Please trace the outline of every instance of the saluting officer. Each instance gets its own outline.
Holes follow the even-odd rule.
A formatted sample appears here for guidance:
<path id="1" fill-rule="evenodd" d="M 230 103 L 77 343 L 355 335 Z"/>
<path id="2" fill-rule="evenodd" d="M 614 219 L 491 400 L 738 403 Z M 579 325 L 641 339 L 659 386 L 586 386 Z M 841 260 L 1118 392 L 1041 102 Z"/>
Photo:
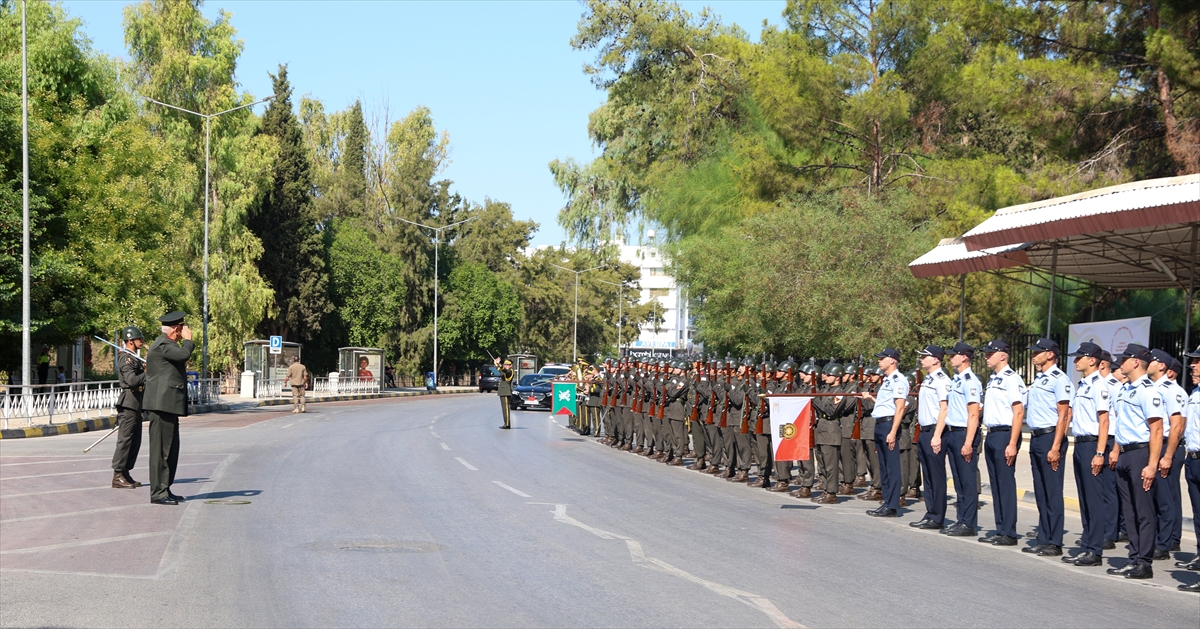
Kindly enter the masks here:
<path id="1" fill-rule="evenodd" d="M 1020 377 L 1008 365 L 1010 347 L 1007 342 L 998 339 L 990 342 L 983 348 L 987 365 L 993 372 L 989 380 L 984 401 L 984 424 L 987 429 L 984 450 L 992 493 L 996 533 L 979 538 L 979 541 L 999 546 L 1015 546 L 1018 538 L 1016 530 L 1017 517 L 1015 464 L 1021 441 L 1021 430 L 1026 402 L 1026 388 Z"/>
<path id="2" fill-rule="evenodd" d="M 979 486 L 977 468 L 980 438 L 981 383 L 971 369 L 975 349 L 967 343 L 959 342 L 950 350 L 950 363 L 955 372 L 947 402 L 947 410 L 944 419 L 940 418 L 930 443 L 931 449 L 935 452 L 945 451 L 949 460 L 956 493 L 956 511 L 955 522 L 940 532 L 953 537 L 973 537 L 977 526 Z"/>
<path id="3" fill-rule="evenodd" d="M 160 317 L 161 333 L 151 345 L 146 358 L 146 374 L 143 407 L 150 415 L 150 461 L 151 503 L 165 505 L 177 505 L 183 498 L 169 491 L 177 470 L 180 447 L 179 436 L 179 417 L 188 415 L 187 400 L 186 363 L 195 349 L 190 328 L 184 324 L 185 313 L 177 311 Z"/>
<path id="4" fill-rule="evenodd" d="M 936 453 L 931 445 L 934 435 L 939 433 L 938 426 L 944 426 L 948 412 L 948 403 L 951 387 L 951 380 L 942 369 L 943 349 L 936 345 L 929 345 L 919 352 L 920 364 L 927 374 L 919 387 L 918 404 L 918 423 L 920 427 L 918 438 L 918 455 L 925 482 L 924 499 L 927 511 L 921 520 L 909 524 L 917 529 L 942 529 L 946 512 L 946 452 L 940 448 Z"/>
<path id="5" fill-rule="evenodd" d="M 1039 515 L 1035 545 L 1023 547 L 1021 551 L 1042 556 L 1058 556 L 1062 554 L 1064 515 L 1063 489 L 1065 472 L 1063 461 L 1067 446 L 1066 432 L 1069 426 L 1072 388 L 1069 379 L 1056 365 L 1060 351 L 1059 346 L 1053 339 L 1040 338 L 1030 347 L 1032 363 L 1038 371 L 1028 391 L 1026 421 L 1030 429 L 1030 458 L 1035 497 Z"/>
<path id="6" fill-rule="evenodd" d="M 1200 346 L 1196 351 L 1185 354 L 1190 363 L 1190 373 L 1194 387 L 1185 409 L 1186 424 L 1185 429 L 1185 448 L 1184 463 L 1189 494 L 1193 515 L 1193 523 L 1198 543 L 1196 555 L 1188 562 L 1177 561 L 1174 566 L 1190 570 L 1200 571 Z M 1178 586 L 1179 591 L 1200 592 L 1200 579 L 1192 583 Z"/>
<path id="7" fill-rule="evenodd" d="M 134 481 L 129 473 L 133 468 L 139 454 L 142 437 L 143 416 L 142 401 L 145 388 L 145 371 L 142 360 L 135 355 L 143 344 L 144 339 L 142 331 L 137 326 L 128 326 L 121 332 L 125 348 L 133 354 L 122 352 L 119 358 L 118 376 L 121 392 L 117 400 L 118 436 L 112 462 L 113 473 L 112 488 L 136 488 L 142 486 L 141 482 Z"/>
<path id="8" fill-rule="evenodd" d="M 1178 550 L 1177 527 L 1181 533 L 1182 513 L 1180 486 L 1180 472 L 1182 468 L 1182 458 L 1179 447 L 1184 429 L 1183 413 L 1186 406 L 1187 393 L 1177 383 L 1170 369 L 1175 359 L 1163 350 L 1155 349 L 1151 351 L 1151 360 L 1147 368 L 1147 375 L 1158 389 L 1163 400 L 1163 450 L 1157 465 L 1160 477 L 1156 481 L 1154 495 L 1157 514 L 1156 523 L 1157 528 L 1153 558 L 1158 561 L 1168 559 L 1170 550 Z"/>
<path id="9" fill-rule="evenodd" d="M 513 384 L 514 374 L 511 360 L 505 359 L 501 365 L 500 357 L 496 356 L 494 362 L 500 373 L 500 377 L 497 387 L 497 392 L 502 408 L 502 413 L 503 425 L 499 426 L 500 429 L 511 429 L 510 414 L 511 410 L 510 403 L 513 392 Z"/>
<path id="10" fill-rule="evenodd" d="M 1110 392 L 1099 371 L 1099 364 L 1103 351 L 1096 343 L 1082 342 L 1072 355 L 1076 369 L 1081 375 L 1071 403 L 1071 431 L 1074 438 L 1073 464 L 1083 530 L 1080 541 L 1081 552 L 1075 556 L 1063 556 L 1063 562 L 1086 567 L 1102 565 L 1103 549 L 1113 547 L 1105 543 L 1105 527 L 1110 518 L 1107 514 L 1118 507 L 1104 490 L 1105 480 L 1115 473 L 1106 462 L 1112 441 L 1110 437 Z"/>
<path id="11" fill-rule="evenodd" d="M 890 346 L 877 354 L 879 369 L 885 373 L 877 395 L 862 394 L 874 400 L 875 404 L 872 414 L 876 421 L 875 434 L 875 445 L 879 454 L 883 503 L 879 508 L 866 512 L 873 517 L 897 517 L 901 498 L 901 479 L 899 439 L 899 432 L 909 390 L 907 379 L 898 372 L 900 353 Z"/>
<path id="12" fill-rule="evenodd" d="M 1146 375 L 1146 369 L 1151 359 L 1150 351 L 1142 345 L 1130 343 L 1118 360 L 1118 367 L 1128 379 L 1115 401 L 1115 433 L 1117 448 L 1110 457 L 1110 462 L 1116 459 L 1117 487 L 1129 539 L 1129 560 L 1123 567 L 1108 569 L 1108 573 L 1131 579 L 1148 579 L 1153 577 L 1152 567 L 1156 520 L 1153 493 L 1162 446 L 1163 403 L 1161 394 Z"/>

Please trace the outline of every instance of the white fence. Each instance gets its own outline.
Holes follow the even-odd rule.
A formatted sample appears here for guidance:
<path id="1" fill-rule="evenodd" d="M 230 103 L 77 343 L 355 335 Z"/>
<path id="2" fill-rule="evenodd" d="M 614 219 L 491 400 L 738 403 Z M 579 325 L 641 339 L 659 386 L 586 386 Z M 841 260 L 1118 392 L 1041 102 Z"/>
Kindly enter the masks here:
<path id="1" fill-rule="evenodd" d="M 121 391 L 119 380 L 47 385 L 30 385 L 28 394 L 24 393 L 21 385 L 7 385 L 0 395 L 0 417 L 5 428 L 61 423 L 109 416 L 115 413 L 115 407 Z M 200 380 L 189 380 L 188 387 L 189 399 L 192 404 L 206 403 L 218 400 L 220 392 L 220 378 L 211 378 Z"/>
<path id="2" fill-rule="evenodd" d="M 371 378 L 339 378 L 317 377 L 312 379 L 311 388 L 306 392 L 306 397 L 323 397 L 337 395 L 376 393 L 382 392 L 381 380 Z M 256 392 L 258 398 L 275 398 L 282 397 L 289 398 L 291 394 L 291 386 L 283 386 L 283 381 L 276 379 L 266 379 L 258 382 Z"/>

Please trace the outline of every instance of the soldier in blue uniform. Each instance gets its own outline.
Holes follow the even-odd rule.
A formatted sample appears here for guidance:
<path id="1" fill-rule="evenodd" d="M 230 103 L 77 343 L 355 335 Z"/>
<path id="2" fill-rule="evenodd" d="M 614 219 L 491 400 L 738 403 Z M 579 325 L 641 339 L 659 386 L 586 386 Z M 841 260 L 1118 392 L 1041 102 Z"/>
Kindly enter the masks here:
<path id="1" fill-rule="evenodd" d="M 1071 355 L 1081 376 L 1072 398 L 1070 427 L 1074 440 L 1073 465 L 1083 530 L 1079 545 L 1082 551 L 1076 556 L 1063 556 L 1063 561 L 1078 566 L 1102 566 L 1103 550 L 1114 547 L 1105 538 L 1107 524 L 1113 519 L 1108 514 L 1116 509 L 1115 496 L 1109 496 L 1105 489 L 1114 473 L 1107 463 L 1107 455 L 1112 445 L 1109 410 L 1112 397 L 1098 369 L 1103 351 L 1096 343 L 1084 342 Z"/>
<path id="2" fill-rule="evenodd" d="M 898 441 L 901 421 L 908 395 L 908 380 L 898 370 L 900 354 L 893 348 L 886 348 L 875 356 L 879 359 L 878 367 L 884 374 L 879 390 L 875 395 L 868 393 L 862 395 L 876 402 L 871 414 L 876 420 L 875 434 L 881 475 L 883 505 L 866 513 L 874 517 L 898 517 L 901 488 L 900 450 Z"/>
<path id="3" fill-rule="evenodd" d="M 945 451 L 949 459 L 956 492 L 956 513 L 955 522 L 940 532 L 952 537 L 968 537 L 974 535 L 976 530 L 979 492 L 977 467 L 981 437 L 980 418 L 982 385 L 971 369 L 971 362 L 974 356 L 974 348 L 963 342 L 959 342 L 950 350 L 950 361 L 955 373 L 947 400 L 947 413 L 940 420 L 929 445 L 934 452 Z"/>
<path id="4" fill-rule="evenodd" d="M 929 345 L 919 352 L 921 368 L 928 374 L 919 387 L 918 404 L 918 421 L 920 428 L 918 439 L 918 456 L 923 473 L 925 487 L 924 498 L 927 511 L 921 520 L 909 524 L 915 529 L 942 529 L 946 512 L 946 450 L 934 451 L 931 445 L 934 434 L 941 434 L 937 427 L 944 426 L 948 410 L 948 401 L 951 388 L 951 380 L 942 369 L 943 349 L 936 345 Z"/>
<path id="5" fill-rule="evenodd" d="M 1027 392 L 1028 400 L 1026 418 L 1030 431 L 1030 459 L 1035 497 L 1039 514 L 1035 545 L 1024 547 L 1021 551 L 1041 556 L 1062 556 L 1064 514 L 1063 489 L 1065 472 L 1064 461 L 1067 445 L 1066 433 L 1069 426 L 1072 388 L 1068 377 L 1056 366 L 1060 351 L 1058 343 L 1047 337 L 1037 340 L 1030 348 L 1032 361 L 1038 372 Z"/>
<path id="6" fill-rule="evenodd" d="M 1108 569 L 1108 573 L 1131 579 L 1148 579 L 1153 577 L 1152 567 L 1156 520 L 1153 493 L 1162 446 L 1163 401 L 1160 393 L 1146 375 L 1146 369 L 1151 359 L 1150 351 L 1140 344 L 1129 344 L 1118 360 L 1118 367 L 1128 379 L 1115 401 L 1115 435 L 1118 448 L 1110 457 L 1110 461 L 1115 460 L 1118 478 L 1117 487 L 1129 539 L 1129 560 L 1123 567 Z"/>
<path id="7" fill-rule="evenodd" d="M 1008 342 L 998 339 L 990 342 L 983 348 L 987 365 L 993 372 L 989 379 L 984 400 L 984 425 L 987 429 L 984 450 L 992 493 L 996 533 L 979 538 L 979 541 L 999 546 L 1014 546 L 1017 542 L 1016 524 L 1017 518 L 1015 464 L 1019 450 L 1026 397 L 1025 384 L 1008 364 L 1009 348 Z"/>

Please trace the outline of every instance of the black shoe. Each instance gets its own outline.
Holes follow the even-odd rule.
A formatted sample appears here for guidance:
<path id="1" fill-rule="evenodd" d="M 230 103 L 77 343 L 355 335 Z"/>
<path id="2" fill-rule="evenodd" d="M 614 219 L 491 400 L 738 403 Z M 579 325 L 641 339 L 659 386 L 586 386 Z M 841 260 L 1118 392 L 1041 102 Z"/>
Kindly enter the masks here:
<path id="1" fill-rule="evenodd" d="M 1153 571 L 1151 566 L 1145 565 L 1139 565 L 1132 570 L 1124 574 L 1124 578 L 1129 579 L 1143 580 L 1153 578 Z"/>
<path id="2" fill-rule="evenodd" d="M 169 497 L 168 498 L 152 499 L 151 502 L 152 504 L 163 505 L 178 505 L 177 501 Z"/>
<path id="3" fill-rule="evenodd" d="M 1075 566 L 1086 567 L 1100 566 L 1103 565 L 1103 560 L 1101 556 L 1094 554 L 1096 553 L 1087 552 L 1075 557 L 1072 562 Z M 1068 559 L 1065 556 L 1064 560 Z"/>
<path id="4" fill-rule="evenodd" d="M 510 429 L 510 427 L 508 426 L 502 425 L 498 427 L 501 429 Z"/>
<path id="5" fill-rule="evenodd" d="M 1122 531 L 1123 532 L 1119 532 L 1118 537 L 1115 541 L 1118 542 L 1122 542 L 1129 541 L 1129 539 L 1127 533 Z"/>
<path id="6" fill-rule="evenodd" d="M 1174 566 L 1178 568 L 1183 568 L 1183 569 L 1200 571 L 1200 555 L 1188 562 L 1179 561 L 1175 562 Z"/>
<path id="7" fill-rule="evenodd" d="M 998 535 L 992 543 L 995 546 L 1017 546 L 1017 538 L 1003 535 Z"/>
<path id="8" fill-rule="evenodd" d="M 899 516 L 896 510 L 882 507 L 875 510 L 870 510 L 865 513 L 873 517 L 879 517 L 894 518 Z"/>
<path id="9" fill-rule="evenodd" d="M 1176 590 L 1187 592 L 1193 592 L 1200 593 L 1200 581 L 1198 581 L 1189 585 L 1179 585 Z"/>
<path id="10" fill-rule="evenodd" d="M 1110 568 L 1106 570 L 1106 573 L 1112 575 L 1123 575 L 1135 569 L 1137 564 L 1130 562 L 1119 568 Z"/>
<path id="11" fill-rule="evenodd" d="M 1181 550 L 1180 542 L 1176 542 L 1169 550 L 1171 552 L 1177 552 Z M 128 479 L 131 480 L 132 482 L 132 479 Z"/>
<path id="12" fill-rule="evenodd" d="M 950 537 L 969 537 L 974 536 L 975 532 L 972 528 L 962 524 L 956 524 L 943 532 L 944 534 Z"/>
<path id="13" fill-rule="evenodd" d="M 1155 548 L 1152 554 L 1152 560 L 1166 560 L 1170 559 L 1170 555 L 1167 550 Z"/>
<path id="14" fill-rule="evenodd" d="M 927 518 L 920 519 L 922 520 L 908 523 L 911 528 L 922 528 L 931 521 Z"/>
<path id="15" fill-rule="evenodd" d="M 1103 549 L 1106 550 L 1111 550 L 1115 549 L 1115 542 L 1112 540 L 1108 540 L 1104 540 Z"/>
<path id="16" fill-rule="evenodd" d="M 994 543 L 996 539 L 1001 536 L 998 534 L 990 534 L 985 536 L 979 537 L 977 541 L 984 543 L 990 543 L 988 544 Z"/>
<path id="17" fill-rule="evenodd" d="M 170 498 L 178 502 L 184 502 L 185 498 L 181 496 L 177 495 L 172 492 L 171 493 L 168 489 L 168 494 Z"/>
<path id="18" fill-rule="evenodd" d="M 930 521 L 926 521 L 925 523 L 915 527 L 920 530 L 940 530 L 942 527 L 942 523 L 939 523 Z"/>
<path id="19" fill-rule="evenodd" d="M 1041 549 L 1037 551 L 1037 555 L 1043 557 L 1062 556 L 1062 550 L 1060 546 L 1048 544 L 1041 547 Z"/>
<path id="20" fill-rule="evenodd" d="M 1034 546 L 1027 546 L 1022 548 L 1021 551 L 1027 553 L 1040 553 L 1047 545 L 1036 545 Z"/>

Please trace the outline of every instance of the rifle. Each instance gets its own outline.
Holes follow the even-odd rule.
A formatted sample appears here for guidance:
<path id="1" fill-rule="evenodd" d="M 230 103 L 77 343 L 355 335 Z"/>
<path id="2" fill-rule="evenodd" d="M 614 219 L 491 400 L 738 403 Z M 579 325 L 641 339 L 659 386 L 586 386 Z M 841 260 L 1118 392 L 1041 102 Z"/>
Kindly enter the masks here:
<path id="1" fill-rule="evenodd" d="M 730 406 L 730 390 L 725 391 L 723 406 L 720 417 L 719 428 L 728 428 L 727 419 Z M 731 388 L 731 373 L 728 361 L 725 370 L 725 385 Z"/>
<path id="2" fill-rule="evenodd" d="M 706 413 L 705 423 L 710 425 L 714 423 L 714 409 L 715 393 L 710 384 Z M 715 383 L 714 363 L 710 361 L 706 373 L 709 377 L 710 383 Z"/>
<path id="3" fill-rule="evenodd" d="M 861 355 L 858 367 L 856 390 L 857 398 L 857 414 L 852 433 L 852 439 L 856 441 L 861 438 L 860 426 L 863 414 L 863 410 L 861 394 L 863 379 L 863 372 L 862 359 Z"/>
<path id="4" fill-rule="evenodd" d="M 747 367 L 745 382 L 745 393 L 743 401 L 741 425 L 739 427 L 739 434 L 748 434 L 749 424 L 749 397 L 751 388 L 754 384 L 754 371 L 749 367 Z"/>
<path id="5" fill-rule="evenodd" d="M 754 430 L 754 434 L 762 434 L 763 430 L 764 417 L 768 407 L 765 400 L 760 396 L 767 392 L 769 377 L 765 362 L 762 366 L 762 372 L 759 403 L 756 416 L 756 422 Z"/>
<path id="6" fill-rule="evenodd" d="M 609 401 L 608 392 L 612 381 L 608 371 L 606 371 L 603 381 L 604 381 L 601 398 L 601 407 L 608 407 Z"/>
<path id="7" fill-rule="evenodd" d="M 698 386 L 700 374 L 698 368 L 694 375 L 692 387 L 693 398 L 695 402 L 692 407 L 687 427 L 690 431 L 690 423 L 698 421 L 699 417 L 699 397 Z"/>
<path id="8" fill-rule="evenodd" d="M 664 419 L 665 415 L 665 408 L 669 401 L 667 400 L 669 379 L 663 379 L 668 375 L 666 370 L 664 370 L 660 377 L 661 386 L 659 387 L 660 395 L 660 403 L 658 407 L 657 419 Z"/>

